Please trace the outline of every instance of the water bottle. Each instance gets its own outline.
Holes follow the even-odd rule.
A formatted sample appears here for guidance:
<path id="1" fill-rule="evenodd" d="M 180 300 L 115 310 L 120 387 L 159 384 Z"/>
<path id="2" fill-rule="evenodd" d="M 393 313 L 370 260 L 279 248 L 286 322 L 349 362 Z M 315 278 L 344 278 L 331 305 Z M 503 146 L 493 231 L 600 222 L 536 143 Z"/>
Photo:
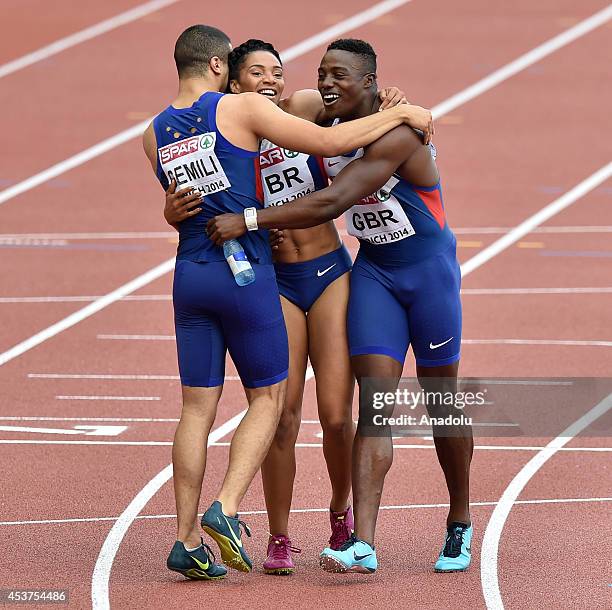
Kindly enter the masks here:
<path id="1" fill-rule="evenodd" d="M 230 267 L 236 282 L 240 286 L 244 286 L 250 284 L 255 281 L 255 274 L 246 256 L 246 254 L 240 243 L 236 239 L 225 241 L 223 247 L 224 255 Z"/>

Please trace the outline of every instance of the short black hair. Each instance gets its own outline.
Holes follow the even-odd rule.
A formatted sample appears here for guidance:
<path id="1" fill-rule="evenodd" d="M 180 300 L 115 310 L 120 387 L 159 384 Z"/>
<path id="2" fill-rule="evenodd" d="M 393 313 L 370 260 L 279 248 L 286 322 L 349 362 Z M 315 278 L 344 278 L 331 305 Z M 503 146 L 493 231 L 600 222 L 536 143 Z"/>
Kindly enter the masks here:
<path id="1" fill-rule="evenodd" d="M 222 31 L 214 27 L 206 25 L 192 25 L 180 34 L 175 44 L 174 57 L 179 77 L 202 76 L 206 75 L 208 71 L 208 65 L 212 57 L 217 56 L 226 62 L 230 49 L 230 38 Z"/>
<path id="2" fill-rule="evenodd" d="M 377 57 L 375 52 L 371 45 L 365 41 L 357 39 L 338 39 L 329 44 L 326 51 L 337 50 L 346 51 L 360 56 L 363 66 L 367 73 L 376 73 L 377 69 Z"/>
<path id="3" fill-rule="evenodd" d="M 272 44 L 258 39 L 250 39 L 245 42 L 235 47 L 230 53 L 228 58 L 229 70 L 229 81 L 238 79 L 240 71 L 246 58 L 250 53 L 258 51 L 265 51 L 274 55 L 279 61 L 282 67 L 282 61 L 279 53 Z"/>

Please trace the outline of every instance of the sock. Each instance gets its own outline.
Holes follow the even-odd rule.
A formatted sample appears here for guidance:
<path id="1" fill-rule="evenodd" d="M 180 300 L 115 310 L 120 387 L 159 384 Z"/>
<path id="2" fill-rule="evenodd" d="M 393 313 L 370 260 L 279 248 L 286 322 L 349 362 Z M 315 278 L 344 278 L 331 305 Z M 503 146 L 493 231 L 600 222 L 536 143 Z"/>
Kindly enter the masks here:
<path id="1" fill-rule="evenodd" d="M 198 549 L 202 547 L 202 544 L 200 544 L 193 548 L 187 547 L 185 544 L 184 547 L 187 552 L 193 552 Z"/>

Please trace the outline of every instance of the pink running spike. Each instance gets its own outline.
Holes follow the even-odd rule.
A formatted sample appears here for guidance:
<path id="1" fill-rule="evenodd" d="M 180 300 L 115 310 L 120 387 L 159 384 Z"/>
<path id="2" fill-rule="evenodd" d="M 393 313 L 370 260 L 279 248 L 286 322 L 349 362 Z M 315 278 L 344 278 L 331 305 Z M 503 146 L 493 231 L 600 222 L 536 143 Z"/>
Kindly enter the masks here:
<path id="1" fill-rule="evenodd" d="M 345 542 L 349 539 L 354 528 L 354 520 L 352 510 L 350 506 L 343 512 L 335 512 L 330 510 L 330 520 L 332 533 L 329 542 L 330 548 L 334 550 L 339 550 Z"/>
<path id="2" fill-rule="evenodd" d="M 292 546 L 289 538 L 283 535 L 271 535 L 267 550 L 268 557 L 263 565 L 264 572 L 268 574 L 283 575 L 292 574 L 295 570 L 295 566 L 292 559 L 291 553 L 301 553 L 301 549 Z"/>

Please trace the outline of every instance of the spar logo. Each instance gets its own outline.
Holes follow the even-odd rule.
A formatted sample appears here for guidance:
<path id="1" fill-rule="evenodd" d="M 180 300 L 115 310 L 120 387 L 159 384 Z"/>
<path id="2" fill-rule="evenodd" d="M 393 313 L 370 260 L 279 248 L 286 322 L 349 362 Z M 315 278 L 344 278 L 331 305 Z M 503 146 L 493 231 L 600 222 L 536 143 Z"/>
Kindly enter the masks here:
<path id="1" fill-rule="evenodd" d="M 288 150 L 290 149 L 283 149 L 286 157 L 289 158 L 294 158 L 298 156 L 299 154 L 299 152 Z"/>
<path id="2" fill-rule="evenodd" d="M 215 133 L 206 133 L 201 136 L 200 141 L 200 148 L 205 150 L 214 147 L 215 141 Z"/>
<path id="3" fill-rule="evenodd" d="M 201 149 L 206 150 L 214 147 L 215 141 L 215 133 L 206 133 L 201 135 L 191 137 L 165 146 L 159 149 L 160 162 L 164 165 L 186 155 L 194 153 Z"/>

